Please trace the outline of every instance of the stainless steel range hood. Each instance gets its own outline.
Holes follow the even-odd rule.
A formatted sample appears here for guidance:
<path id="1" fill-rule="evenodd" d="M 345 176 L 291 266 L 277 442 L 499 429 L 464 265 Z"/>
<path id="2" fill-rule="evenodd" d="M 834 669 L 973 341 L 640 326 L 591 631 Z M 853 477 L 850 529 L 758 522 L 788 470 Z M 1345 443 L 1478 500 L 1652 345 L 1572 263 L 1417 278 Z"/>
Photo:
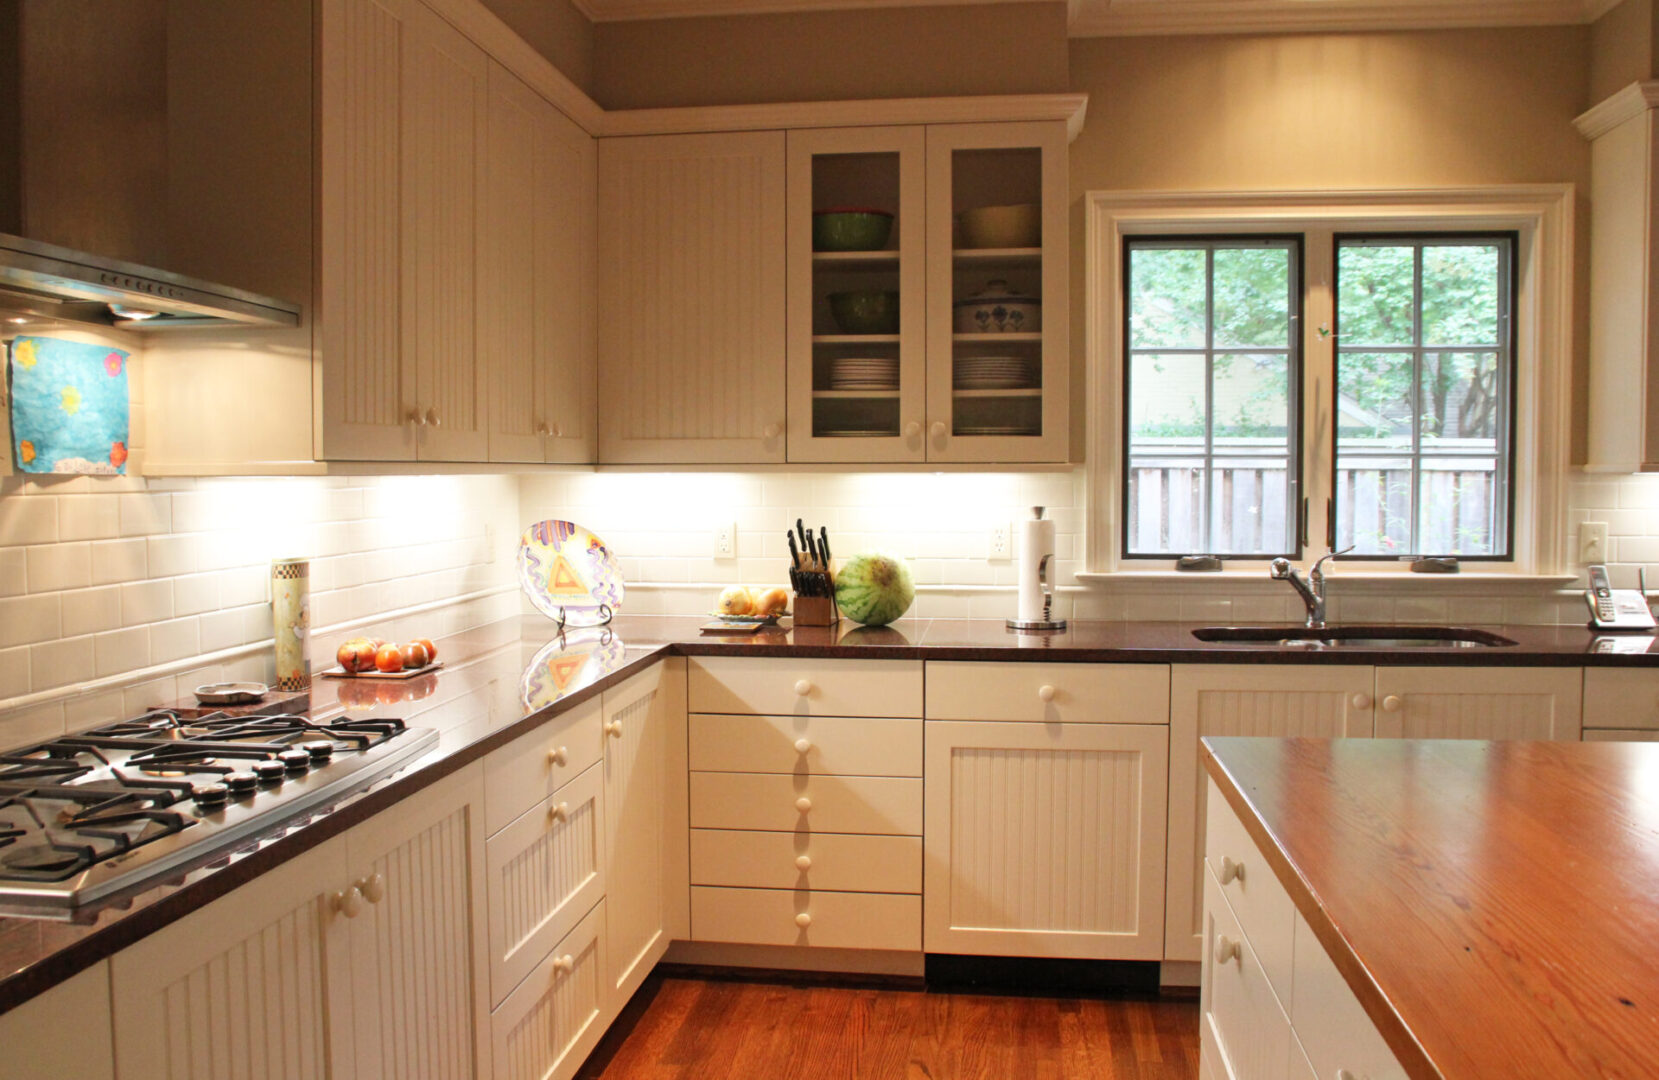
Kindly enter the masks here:
<path id="1" fill-rule="evenodd" d="M 52 320 L 67 320 L 142 332 L 207 327 L 296 327 L 301 320 L 298 305 L 230 287 L 205 282 L 144 266 L 96 256 L 0 232 L 0 311 Z"/>

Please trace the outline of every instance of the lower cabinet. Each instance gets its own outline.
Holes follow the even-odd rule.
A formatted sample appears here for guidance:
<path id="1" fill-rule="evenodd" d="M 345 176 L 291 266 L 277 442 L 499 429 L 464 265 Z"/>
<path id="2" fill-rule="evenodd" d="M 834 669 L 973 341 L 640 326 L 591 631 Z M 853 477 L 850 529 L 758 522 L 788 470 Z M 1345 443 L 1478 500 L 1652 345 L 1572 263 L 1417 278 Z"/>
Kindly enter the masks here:
<path id="1" fill-rule="evenodd" d="M 1425 738 L 1561 740 L 1578 741 L 1581 733 L 1583 671 L 1578 668 L 1474 668 L 1384 667 L 1376 668 L 1377 736 L 1384 738 Z"/>
<path id="2" fill-rule="evenodd" d="M 109 963 L 100 962 L 0 1016 L 0 1076 L 10 1080 L 114 1080 L 115 1072 L 109 986 Z M 68 1037 L 67 1024 L 73 1024 L 72 1037 Z"/>
<path id="3" fill-rule="evenodd" d="M 601 900 L 529 973 L 494 1012 L 490 1021 L 495 1080 L 559 1080 L 572 1076 L 598 1042 L 615 1010 L 609 1005 L 609 976 L 606 961 L 606 903 Z"/>

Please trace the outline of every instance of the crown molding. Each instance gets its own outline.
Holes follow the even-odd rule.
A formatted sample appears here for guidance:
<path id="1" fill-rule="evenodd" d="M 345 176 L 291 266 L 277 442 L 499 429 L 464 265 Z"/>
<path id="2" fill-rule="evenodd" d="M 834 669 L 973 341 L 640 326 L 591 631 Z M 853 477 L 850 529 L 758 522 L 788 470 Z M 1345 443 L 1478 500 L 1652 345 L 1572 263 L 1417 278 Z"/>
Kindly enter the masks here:
<path id="1" fill-rule="evenodd" d="M 594 23 L 700 17 L 818 12 L 822 11 L 972 4 L 998 4 L 1014 2 L 1049 2 L 1049 0 L 572 0 L 580 10 Z"/>
<path id="2" fill-rule="evenodd" d="M 1617 126 L 1654 108 L 1659 105 L 1659 80 L 1633 82 L 1575 118 L 1573 124 L 1586 139 L 1594 140 Z"/>
<path id="3" fill-rule="evenodd" d="M 1301 0 L 1070 0 L 1070 37 L 1169 35 L 1268 32 L 1330 32 L 1580 24 L 1593 21 L 1620 0 L 1402 0 L 1329 0 L 1316 4 Z"/>
<path id="4" fill-rule="evenodd" d="M 892 99 L 610 111 L 604 113 L 598 134 L 606 137 L 831 127 L 849 127 L 1057 120 L 1067 122 L 1068 139 L 1075 139 L 1082 128 L 1088 100 L 1086 93 L 969 97 Z"/>

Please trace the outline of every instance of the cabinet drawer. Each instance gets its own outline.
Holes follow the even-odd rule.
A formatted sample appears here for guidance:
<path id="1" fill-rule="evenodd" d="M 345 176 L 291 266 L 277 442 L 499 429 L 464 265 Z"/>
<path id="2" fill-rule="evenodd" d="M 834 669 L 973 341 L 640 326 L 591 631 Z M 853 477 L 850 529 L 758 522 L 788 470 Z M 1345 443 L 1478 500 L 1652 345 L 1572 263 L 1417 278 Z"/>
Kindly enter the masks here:
<path id="1" fill-rule="evenodd" d="M 690 853 L 692 883 L 697 885 L 781 889 L 803 889 L 920 894 L 922 882 L 922 842 L 919 837 L 692 829 Z"/>
<path id="2" fill-rule="evenodd" d="M 1611 728 L 1587 729 L 1583 733 L 1583 740 L 1587 742 L 1650 742 L 1659 741 L 1659 729 L 1619 729 Z"/>
<path id="3" fill-rule="evenodd" d="M 525 978 L 490 1017 L 494 1080 L 523 1080 L 526 1076 L 544 1080 L 568 1080 L 603 1036 L 607 1002 L 605 998 L 604 905 L 602 900 Z"/>
<path id="4" fill-rule="evenodd" d="M 605 893 L 602 861 L 604 830 L 601 768 L 596 764 L 486 841 L 486 869 L 488 883 L 491 1003 L 499 1003 Z"/>
<path id="5" fill-rule="evenodd" d="M 1299 915 L 1295 918 L 1293 987 L 1290 1014 L 1302 1047 L 1316 1075 L 1323 1077 L 1339 1076 L 1339 1069 L 1368 1080 L 1405 1080 L 1406 1073 L 1305 920 Z"/>
<path id="6" fill-rule="evenodd" d="M 692 888 L 692 934 L 694 940 L 754 944 L 919 951 L 921 947 L 921 900 L 919 896 L 847 892 L 729 888 L 698 886 Z"/>
<path id="7" fill-rule="evenodd" d="M 486 835 L 492 835 L 599 760 L 601 756 L 601 699 L 594 698 L 489 754 L 484 761 L 486 791 L 485 802 Z"/>
<path id="8" fill-rule="evenodd" d="M 690 766 L 693 770 L 921 777 L 922 773 L 923 722 L 918 718 L 716 715 L 690 716 Z"/>
<path id="9" fill-rule="evenodd" d="M 915 717 L 922 716 L 922 664 L 918 661 L 866 660 L 799 660 L 776 658 L 720 657 L 691 657 L 687 663 L 690 712 L 840 716 Z"/>
<path id="10" fill-rule="evenodd" d="M 1290 1058 L 1291 1026 L 1252 948 L 1223 897 L 1216 879 L 1206 872 L 1204 906 L 1204 947 L 1201 1007 L 1201 1055 L 1207 1059 L 1206 1068 L 1216 1076 L 1241 1079 L 1286 1077 Z"/>
<path id="11" fill-rule="evenodd" d="M 1251 837 L 1213 781 L 1209 781 L 1204 858 L 1245 937 L 1247 937 L 1273 988 L 1282 1000 L 1288 1000 L 1293 962 L 1292 954 L 1296 913 L 1292 901 Z"/>
<path id="12" fill-rule="evenodd" d="M 690 823 L 693 828 L 736 829 L 788 832 L 866 833 L 871 834 L 920 836 L 922 831 L 922 780 L 905 778 L 808 776 L 766 774 L 692 772 L 690 779 Z"/>
<path id="13" fill-rule="evenodd" d="M 1169 711 L 1169 668 L 1164 665 L 996 662 L 929 662 L 926 666 L 927 719 L 1042 722 L 1167 724 Z"/>
<path id="14" fill-rule="evenodd" d="M 1606 728 L 1659 730 L 1659 670 L 1637 669 L 1587 668 L 1584 672 L 1583 696 L 1583 724 L 1585 728 Z"/>

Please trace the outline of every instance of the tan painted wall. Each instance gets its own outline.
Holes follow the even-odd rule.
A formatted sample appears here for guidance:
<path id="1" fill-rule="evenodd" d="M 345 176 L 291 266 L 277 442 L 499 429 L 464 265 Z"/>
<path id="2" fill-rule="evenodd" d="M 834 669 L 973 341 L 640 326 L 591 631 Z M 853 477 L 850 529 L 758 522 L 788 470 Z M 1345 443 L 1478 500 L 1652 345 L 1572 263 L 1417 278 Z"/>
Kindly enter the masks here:
<path id="1" fill-rule="evenodd" d="M 1064 91 L 1068 85 L 1064 3 L 1019 3 L 601 23 L 595 29 L 595 98 L 607 108 L 624 108 Z"/>
<path id="2" fill-rule="evenodd" d="M 1599 102 L 1631 82 L 1651 78 L 1654 72 L 1655 19 L 1659 17 L 1652 0 L 1625 0 L 1608 12 L 1592 26 L 1590 42 L 1589 103 Z"/>
<path id="3" fill-rule="evenodd" d="M 481 0 L 487 7 L 565 75 L 591 96 L 594 89 L 594 27 L 569 0 Z"/>

